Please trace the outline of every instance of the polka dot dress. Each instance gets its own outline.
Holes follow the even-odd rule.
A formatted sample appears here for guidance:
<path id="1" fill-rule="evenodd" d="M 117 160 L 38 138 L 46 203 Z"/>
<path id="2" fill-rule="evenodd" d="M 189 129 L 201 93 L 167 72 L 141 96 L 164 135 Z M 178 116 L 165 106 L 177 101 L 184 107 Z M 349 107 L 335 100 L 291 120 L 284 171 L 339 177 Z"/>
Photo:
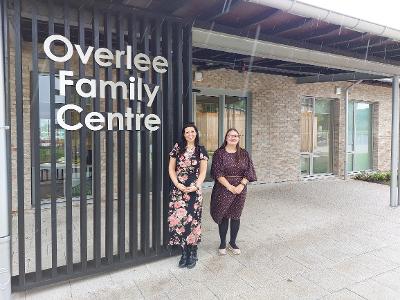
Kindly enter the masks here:
<path id="1" fill-rule="evenodd" d="M 224 186 L 218 182 L 217 178 L 221 177 L 225 177 L 231 185 L 237 186 L 244 177 L 250 182 L 257 180 L 253 163 L 247 151 L 243 149 L 240 150 L 240 159 L 237 158 L 237 153 L 228 153 L 224 148 L 220 148 L 214 153 L 211 170 L 211 175 L 215 181 L 211 197 L 210 211 L 213 219 L 216 223 L 220 224 L 223 218 L 231 218 L 236 220 L 240 219 L 241 214 L 244 206 L 247 190 L 246 186 L 241 193 L 237 195 L 230 192 Z"/>

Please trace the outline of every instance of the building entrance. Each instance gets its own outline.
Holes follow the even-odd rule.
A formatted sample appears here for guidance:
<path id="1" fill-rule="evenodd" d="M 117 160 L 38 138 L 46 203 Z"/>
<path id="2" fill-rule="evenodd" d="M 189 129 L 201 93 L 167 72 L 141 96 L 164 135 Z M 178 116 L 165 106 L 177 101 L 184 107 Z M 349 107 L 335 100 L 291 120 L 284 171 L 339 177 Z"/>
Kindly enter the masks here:
<path id="1" fill-rule="evenodd" d="M 300 136 L 301 148 L 301 174 L 304 176 L 318 174 L 327 174 L 332 173 L 332 148 L 333 127 L 332 123 L 333 119 L 333 101 L 327 99 L 323 99 L 311 97 L 302 98 L 301 107 L 300 128 L 301 138 Z"/>
<path id="2" fill-rule="evenodd" d="M 224 90 L 212 90 L 202 89 L 199 93 L 195 93 L 194 100 L 195 106 L 195 116 L 196 124 L 199 130 L 200 136 L 200 140 L 207 150 L 210 157 L 207 172 L 206 181 L 212 181 L 210 173 L 212 157 L 215 151 L 223 142 L 226 130 L 230 128 L 236 128 L 240 134 L 240 146 L 248 150 L 250 142 L 248 141 L 249 137 L 249 129 L 248 122 L 250 121 L 249 114 L 250 96 L 244 92 L 235 92 Z"/>

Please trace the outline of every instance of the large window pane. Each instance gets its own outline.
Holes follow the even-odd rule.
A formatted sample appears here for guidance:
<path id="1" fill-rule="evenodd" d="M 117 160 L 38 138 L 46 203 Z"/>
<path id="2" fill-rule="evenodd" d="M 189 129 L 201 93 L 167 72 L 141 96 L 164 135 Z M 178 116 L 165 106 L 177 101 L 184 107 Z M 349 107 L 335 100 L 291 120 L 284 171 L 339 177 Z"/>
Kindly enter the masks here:
<path id="1" fill-rule="evenodd" d="M 332 173 L 332 163 L 331 142 L 332 136 L 331 113 L 332 101 L 327 99 L 317 99 L 309 97 L 302 99 L 301 105 L 300 126 L 300 133 L 301 169 L 302 175 L 325 173 Z"/>
<path id="2" fill-rule="evenodd" d="M 302 100 L 300 120 L 300 130 L 301 152 L 310 153 L 313 151 L 313 114 L 313 98 L 306 98 Z"/>
<path id="3" fill-rule="evenodd" d="M 211 180 L 210 172 L 212 159 L 214 152 L 219 146 L 218 136 L 219 130 L 218 122 L 219 106 L 219 97 L 212 96 L 196 95 L 196 124 L 198 128 L 200 137 L 200 142 L 204 145 L 208 152 L 209 156 L 206 178 L 207 182 Z"/>
<path id="4" fill-rule="evenodd" d="M 355 133 L 354 131 L 355 139 L 354 170 L 357 171 L 371 169 L 371 108 L 370 104 L 366 103 L 356 103 L 355 106 Z"/>
<path id="5" fill-rule="evenodd" d="M 302 155 L 300 159 L 301 163 L 301 174 L 304 175 L 310 175 L 310 159 L 308 155 Z"/>
<path id="6" fill-rule="evenodd" d="M 313 130 L 316 131 L 316 142 L 314 147 L 313 166 L 313 171 L 315 174 L 320 173 L 331 173 L 331 153 L 330 149 L 331 127 L 331 101 L 327 100 L 315 100 L 315 116 L 316 128 Z"/>
<path id="7" fill-rule="evenodd" d="M 372 119 L 372 105 L 368 103 L 352 101 L 349 104 L 348 120 L 349 118 L 348 131 L 348 172 L 367 170 L 372 168 L 372 160 L 371 156 L 372 150 L 372 129 L 371 125 Z"/>
<path id="8" fill-rule="evenodd" d="M 230 128 L 234 128 L 238 130 L 241 136 L 239 145 L 243 148 L 245 148 L 246 118 L 246 98 L 230 96 L 226 96 L 225 101 L 224 122 L 226 130 Z"/>

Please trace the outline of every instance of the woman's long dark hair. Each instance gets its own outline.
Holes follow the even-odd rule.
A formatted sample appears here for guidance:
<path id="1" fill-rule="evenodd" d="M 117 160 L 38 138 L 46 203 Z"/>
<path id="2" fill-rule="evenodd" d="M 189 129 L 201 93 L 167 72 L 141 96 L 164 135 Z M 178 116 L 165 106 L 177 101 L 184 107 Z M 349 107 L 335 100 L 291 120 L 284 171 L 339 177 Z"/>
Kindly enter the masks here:
<path id="1" fill-rule="evenodd" d="M 232 131 L 236 132 L 238 135 L 238 136 L 240 135 L 237 129 L 233 128 L 229 128 L 231 129 L 228 129 L 225 135 L 224 140 L 224 141 L 219 148 L 220 149 L 225 149 L 225 148 L 227 144 L 227 138 L 228 134 Z M 239 161 L 241 157 L 242 153 L 241 153 L 242 148 L 239 145 L 240 142 L 238 142 L 236 146 L 236 161 Z"/>
<path id="2" fill-rule="evenodd" d="M 196 133 L 196 137 L 194 141 L 195 149 L 195 153 L 196 157 L 200 158 L 200 152 L 199 145 L 200 147 L 199 140 L 199 133 L 197 128 L 194 123 L 188 123 L 184 125 L 181 132 L 181 139 L 178 143 L 179 147 L 179 155 L 183 154 L 186 150 L 187 142 L 184 135 L 185 133 L 185 129 L 190 127 L 194 128 L 194 129 Z"/>

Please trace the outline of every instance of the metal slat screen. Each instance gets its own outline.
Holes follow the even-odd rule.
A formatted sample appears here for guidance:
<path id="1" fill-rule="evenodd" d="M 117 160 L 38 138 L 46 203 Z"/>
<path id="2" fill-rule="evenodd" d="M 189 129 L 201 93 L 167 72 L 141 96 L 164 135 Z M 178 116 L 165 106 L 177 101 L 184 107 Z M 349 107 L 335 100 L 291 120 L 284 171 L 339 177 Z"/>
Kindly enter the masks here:
<path id="1" fill-rule="evenodd" d="M 21 290 L 98 272 L 147 262 L 170 255 L 168 247 L 168 227 L 167 220 L 170 184 L 168 173 L 168 153 L 179 136 L 183 122 L 192 119 L 191 90 L 191 26 L 175 18 L 156 15 L 128 7 L 74 7 L 67 0 L 60 2 L 35 0 L 25 1 L 9 1 L 8 18 L 9 95 L 11 125 L 12 229 L 12 282 L 14 290 Z M 126 114 L 130 108 L 134 114 L 156 114 L 161 120 L 160 129 L 153 131 L 148 130 L 141 124 L 141 130 L 136 130 L 136 119 L 132 122 L 133 130 L 127 130 L 126 123 L 121 129 L 119 117 L 112 118 L 111 130 L 92 131 L 85 126 L 73 131 L 64 129 L 57 121 L 57 112 L 68 103 L 83 108 L 80 114 L 70 110 L 65 113 L 65 124 L 85 123 L 86 116 L 93 112 Z M 100 48 L 108 48 L 113 54 L 130 49 L 133 58 L 138 53 L 146 54 L 152 60 L 159 55 L 168 61 L 167 73 L 160 73 L 151 68 L 147 71 L 140 71 L 123 59 L 108 66 L 99 66 L 93 53 Z M 44 40 L 53 34 L 62 35 L 74 45 L 79 45 L 83 53 L 79 54 L 75 48 L 71 58 L 63 63 L 50 60 L 43 48 Z M 136 78 L 136 100 L 124 99 L 123 89 L 116 89 L 116 96 L 108 88 L 101 97 L 100 81 L 132 83 L 132 78 Z M 77 94 L 76 83 L 83 78 L 96 82 L 96 97 L 87 97 Z M 60 70 L 73 71 L 73 85 L 65 87 L 65 95 L 61 95 Z M 56 41 L 51 44 L 51 52 L 60 57 L 69 51 L 67 45 Z M 150 96 L 143 87 L 139 92 L 138 84 L 146 84 L 149 89 L 160 86 L 152 106 L 147 105 Z M 81 59 L 90 46 L 95 48 L 87 61 Z"/>

